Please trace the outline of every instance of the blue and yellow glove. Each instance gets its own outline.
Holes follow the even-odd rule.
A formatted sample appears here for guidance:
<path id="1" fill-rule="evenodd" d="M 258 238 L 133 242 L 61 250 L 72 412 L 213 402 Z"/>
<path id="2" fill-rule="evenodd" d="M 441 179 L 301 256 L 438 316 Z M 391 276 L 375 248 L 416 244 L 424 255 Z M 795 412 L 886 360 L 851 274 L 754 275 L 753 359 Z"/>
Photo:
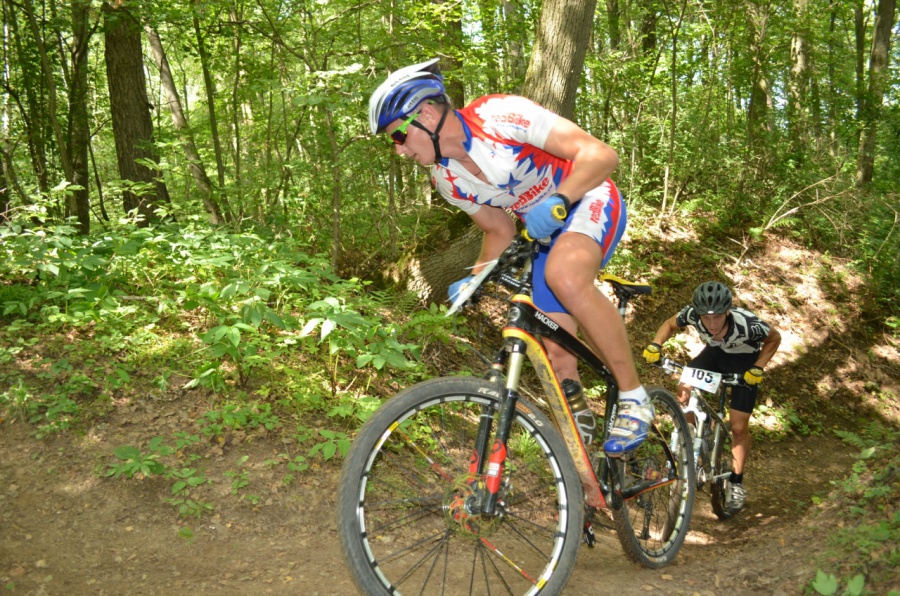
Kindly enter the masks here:
<path id="1" fill-rule="evenodd" d="M 763 380 L 764 376 L 764 372 L 762 368 L 754 366 L 745 372 L 744 376 L 744 380 L 747 384 L 752 385 L 756 385 L 760 384 Z"/>
<path id="2" fill-rule="evenodd" d="M 450 285 L 448 289 L 448 294 L 452 304 L 455 302 L 459 294 L 465 289 L 466 285 L 474 279 L 474 276 L 468 276 Z"/>
<path id="3" fill-rule="evenodd" d="M 525 214 L 524 219 L 528 235 L 533 239 L 538 240 L 551 236 L 554 232 L 563 226 L 570 209 L 570 203 L 567 197 L 559 193 L 555 193 L 537 205 Z"/>

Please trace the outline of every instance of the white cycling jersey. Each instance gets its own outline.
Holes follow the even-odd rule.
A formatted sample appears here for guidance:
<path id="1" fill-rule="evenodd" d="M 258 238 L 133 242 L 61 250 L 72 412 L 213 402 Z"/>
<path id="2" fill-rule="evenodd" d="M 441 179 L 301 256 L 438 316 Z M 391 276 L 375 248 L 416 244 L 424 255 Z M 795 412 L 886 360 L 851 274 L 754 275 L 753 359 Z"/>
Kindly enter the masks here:
<path id="1" fill-rule="evenodd" d="M 542 148 L 560 116 L 523 97 L 504 95 L 488 95 L 453 113 L 460 120 L 466 135 L 464 146 L 469 158 L 479 167 L 487 181 L 481 180 L 457 160 L 445 158 L 432 166 L 432 182 L 443 197 L 451 204 L 472 215 L 484 206 L 510 209 L 520 217 L 557 191 L 559 185 L 572 171 L 574 163 L 549 153 Z M 586 235 L 599 244 L 603 252 L 601 268 L 610 260 L 628 222 L 624 200 L 612 180 L 607 180 L 581 197 L 569 197 L 574 203 L 563 227 L 552 236 L 550 245 L 542 247 L 534 262 L 533 279 L 535 304 L 546 312 L 567 312 L 545 284 L 545 268 L 548 251 L 562 232 L 575 232 Z"/>
<path id="2" fill-rule="evenodd" d="M 454 159 L 445 158 L 432 168 L 432 181 L 440 193 L 452 204 L 472 215 L 483 205 L 510 209 L 521 215 L 556 191 L 558 185 L 571 171 L 573 163 L 543 151 L 543 146 L 552 128 L 559 116 L 522 96 L 490 95 L 476 100 L 464 108 L 455 112 L 463 124 L 466 134 L 465 150 L 489 182 L 482 181 Z"/>

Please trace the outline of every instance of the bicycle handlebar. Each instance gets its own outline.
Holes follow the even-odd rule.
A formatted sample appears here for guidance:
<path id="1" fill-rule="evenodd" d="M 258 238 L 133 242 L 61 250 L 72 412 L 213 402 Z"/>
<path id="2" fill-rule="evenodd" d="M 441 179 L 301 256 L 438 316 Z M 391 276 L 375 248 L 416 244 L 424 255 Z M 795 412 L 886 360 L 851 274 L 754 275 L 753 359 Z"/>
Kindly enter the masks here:
<path id="1" fill-rule="evenodd" d="M 687 366 L 671 359 L 664 357 L 657 363 L 655 365 L 664 371 L 670 374 L 679 374 Z M 737 373 L 718 373 L 722 375 L 722 383 L 726 385 L 736 386 L 739 385 L 746 385 L 741 375 Z"/>
<path id="2" fill-rule="evenodd" d="M 528 236 L 527 230 L 523 230 L 513 240 L 496 260 L 485 264 L 482 270 L 457 297 L 444 316 L 450 316 L 460 310 L 468 303 L 475 303 L 483 293 L 483 288 L 491 281 L 516 292 L 528 284 L 527 279 L 523 279 L 522 273 L 528 271 L 524 267 L 529 264 L 535 250 L 535 241 Z M 609 274 L 604 274 L 601 279 L 611 285 L 617 298 L 619 312 L 624 316 L 626 306 L 631 299 L 643 295 L 652 294 L 652 289 L 649 285 L 637 283 Z"/>

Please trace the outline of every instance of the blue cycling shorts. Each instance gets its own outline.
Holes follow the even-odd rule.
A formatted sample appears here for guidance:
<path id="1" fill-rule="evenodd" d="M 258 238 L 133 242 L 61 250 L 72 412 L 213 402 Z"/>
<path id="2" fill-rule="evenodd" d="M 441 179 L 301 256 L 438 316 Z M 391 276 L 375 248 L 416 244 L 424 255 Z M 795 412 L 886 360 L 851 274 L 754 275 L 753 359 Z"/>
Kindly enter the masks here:
<path id="1" fill-rule="evenodd" d="M 561 234 L 565 232 L 577 232 L 594 239 L 603 251 L 601 270 L 609 262 L 627 226 L 627 217 L 624 199 L 612 180 L 607 179 L 602 185 L 588 192 L 571 210 L 564 226 L 553 235 L 549 244 L 542 246 L 533 264 L 533 282 L 534 290 L 533 299 L 536 306 L 547 313 L 568 313 L 547 285 L 545 277 L 546 264 L 550 251 Z"/>

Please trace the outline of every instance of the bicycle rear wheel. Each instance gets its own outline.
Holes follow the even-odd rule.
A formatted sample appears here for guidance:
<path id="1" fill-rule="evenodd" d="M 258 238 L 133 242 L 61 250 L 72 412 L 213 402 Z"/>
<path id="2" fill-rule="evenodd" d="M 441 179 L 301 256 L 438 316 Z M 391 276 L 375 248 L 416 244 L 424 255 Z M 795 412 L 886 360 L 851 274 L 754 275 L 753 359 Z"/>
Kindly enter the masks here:
<path id="1" fill-rule="evenodd" d="M 469 476 L 469 463 L 481 417 L 497 415 L 500 401 L 497 385 L 477 378 L 456 377 L 430 380 L 403 391 L 383 405 L 360 430 L 345 461 L 339 487 L 338 517 L 340 540 L 346 563 L 359 589 L 368 594 L 490 594 L 559 594 L 573 570 L 583 529 L 584 501 L 582 484 L 563 440 L 546 416 L 521 399 L 514 415 L 496 513 L 493 517 L 471 514 L 469 508 L 483 479 Z"/>
<path id="2" fill-rule="evenodd" d="M 663 388 L 652 388 L 648 392 L 655 409 L 654 422 L 646 440 L 634 451 L 613 461 L 624 501 L 621 507 L 612 509 L 618 538 L 627 556 L 636 563 L 649 568 L 663 567 L 673 561 L 683 543 L 689 529 L 695 491 L 695 480 L 691 439 L 686 419 L 675 397 Z"/>
<path id="3" fill-rule="evenodd" d="M 711 485 L 711 503 L 713 511 L 720 520 L 727 520 L 733 517 L 738 511 L 727 507 L 726 502 L 727 498 L 726 483 L 733 469 L 732 438 L 729 426 L 717 424 L 712 456 L 713 479 Z"/>

